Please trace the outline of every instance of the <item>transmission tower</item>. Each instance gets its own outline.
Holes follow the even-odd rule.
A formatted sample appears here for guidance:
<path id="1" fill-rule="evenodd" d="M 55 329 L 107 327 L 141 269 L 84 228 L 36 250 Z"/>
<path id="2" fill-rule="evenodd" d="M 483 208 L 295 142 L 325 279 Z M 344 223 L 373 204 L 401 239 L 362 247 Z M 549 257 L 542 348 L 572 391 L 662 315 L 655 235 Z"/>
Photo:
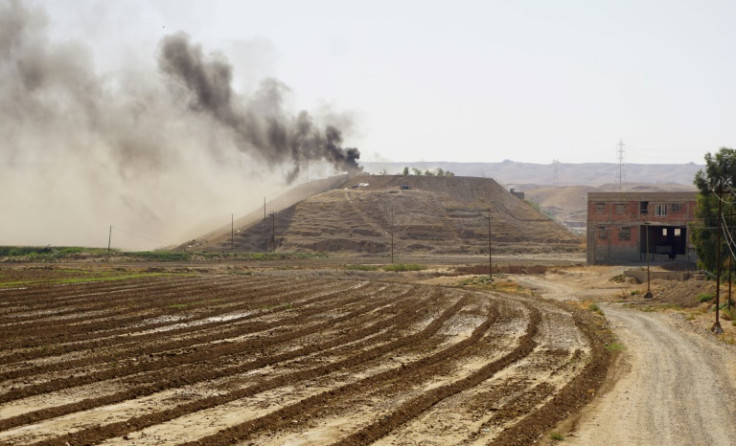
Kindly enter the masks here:
<path id="1" fill-rule="evenodd" d="M 623 168 L 624 162 L 624 156 L 625 146 L 621 138 L 617 148 L 617 157 L 619 166 L 618 169 L 618 173 L 617 177 L 619 184 L 619 190 L 621 191 L 623 186 L 624 178 L 624 172 Z"/>
<path id="2" fill-rule="evenodd" d="M 559 165 L 560 163 L 558 159 L 553 159 L 553 181 L 556 186 L 558 185 L 559 181 Z"/>

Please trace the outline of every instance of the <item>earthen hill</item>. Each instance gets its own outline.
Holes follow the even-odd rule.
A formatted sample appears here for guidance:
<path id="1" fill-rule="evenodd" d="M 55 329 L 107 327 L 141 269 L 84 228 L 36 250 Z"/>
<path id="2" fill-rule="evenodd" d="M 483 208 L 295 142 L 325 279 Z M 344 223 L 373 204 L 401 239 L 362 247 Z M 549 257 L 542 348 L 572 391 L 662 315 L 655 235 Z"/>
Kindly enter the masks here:
<path id="1" fill-rule="evenodd" d="M 236 222 L 233 244 L 236 251 L 317 252 L 380 254 L 390 252 L 392 229 L 395 249 L 405 253 L 426 254 L 480 254 L 488 252 L 488 217 L 490 208 L 493 251 L 501 253 L 580 251 L 581 239 L 528 204 L 510 193 L 495 181 L 487 178 L 384 175 L 357 175 L 298 187 L 289 195 L 300 197 L 291 204 L 283 197 L 275 202 L 287 203 L 280 210 L 263 218 L 263 210 Z M 227 251 L 231 250 L 231 233 L 230 228 L 182 244 L 182 249 L 201 251 Z"/>

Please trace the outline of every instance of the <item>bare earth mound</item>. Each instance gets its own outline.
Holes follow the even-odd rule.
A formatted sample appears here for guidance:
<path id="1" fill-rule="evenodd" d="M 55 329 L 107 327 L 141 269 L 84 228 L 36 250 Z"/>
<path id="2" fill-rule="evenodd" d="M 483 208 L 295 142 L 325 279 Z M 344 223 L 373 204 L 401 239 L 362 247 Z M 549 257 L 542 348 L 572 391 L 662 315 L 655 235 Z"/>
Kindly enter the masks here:
<path id="1" fill-rule="evenodd" d="M 385 253 L 391 250 L 391 234 L 393 230 L 394 249 L 404 253 L 460 254 L 480 254 L 488 252 L 488 217 L 490 209 L 493 252 L 567 252 L 580 250 L 580 238 L 510 193 L 492 179 L 470 177 L 382 176 L 366 176 L 351 177 L 341 187 L 314 195 L 269 217 L 249 226 L 238 228 L 234 238 L 234 249 L 244 251 L 283 251 Z M 216 251 L 231 250 L 230 233 L 215 238 L 187 244 L 193 249 Z"/>

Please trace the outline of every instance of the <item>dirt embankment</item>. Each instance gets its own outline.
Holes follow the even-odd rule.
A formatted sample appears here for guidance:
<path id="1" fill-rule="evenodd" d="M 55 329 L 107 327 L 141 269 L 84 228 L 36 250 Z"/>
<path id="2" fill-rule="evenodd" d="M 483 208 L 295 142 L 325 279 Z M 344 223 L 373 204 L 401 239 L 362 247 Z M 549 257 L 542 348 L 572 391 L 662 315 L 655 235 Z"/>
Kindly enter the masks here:
<path id="1" fill-rule="evenodd" d="M 368 254 L 387 253 L 392 249 L 403 254 L 479 254 L 488 252 L 489 211 L 494 253 L 581 252 L 581 239 L 527 203 L 514 196 L 492 179 L 468 177 L 440 177 L 379 175 L 350 177 L 341 187 L 315 194 L 273 215 L 247 225 L 236 225 L 233 243 L 236 251 L 345 252 Z M 231 233 L 227 232 L 217 237 L 206 237 L 191 245 L 192 250 L 231 251 Z"/>

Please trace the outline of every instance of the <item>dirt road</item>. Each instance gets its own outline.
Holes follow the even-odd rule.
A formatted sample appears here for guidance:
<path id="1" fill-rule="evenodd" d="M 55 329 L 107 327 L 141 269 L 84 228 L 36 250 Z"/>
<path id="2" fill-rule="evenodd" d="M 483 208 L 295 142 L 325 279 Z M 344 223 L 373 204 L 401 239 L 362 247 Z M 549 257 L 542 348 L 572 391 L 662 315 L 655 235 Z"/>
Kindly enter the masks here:
<path id="1" fill-rule="evenodd" d="M 727 445 L 736 444 L 736 424 L 733 419 L 736 408 L 736 350 L 694 332 L 685 321 L 672 314 L 645 312 L 623 308 L 618 304 L 601 304 L 614 332 L 625 347 L 621 361 L 622 365 L 617 371 L 618 379 L 609 392 L 605 393 L 582 413 L 571 432 L 563 432 L 566 445 Z M 554 274 L 539 278 L 526 278 L 526 284 L 535 288 L 548 298 L 585 300 L 598 297 L 608 289 L 609 294 L 616 294 L 605 278 L 612 272 L 606 271 L 596 280 L 591 273 L 572 278 Z"/>
<path id="2" fill-rule="evenodd" d="M 611 391 L 600 398 L 578 423 L 578 431 L 565 442 L 572 445 L 727 445 L 736 443 L 736 424 L 733 419 L 736 408 L 736 355 L 733 350 L 690 332 L 670 315 L 629 310 L 606 304 L 604 310 L 614 329 L 626 347 L 625 360 L 627 369 Z"/>

